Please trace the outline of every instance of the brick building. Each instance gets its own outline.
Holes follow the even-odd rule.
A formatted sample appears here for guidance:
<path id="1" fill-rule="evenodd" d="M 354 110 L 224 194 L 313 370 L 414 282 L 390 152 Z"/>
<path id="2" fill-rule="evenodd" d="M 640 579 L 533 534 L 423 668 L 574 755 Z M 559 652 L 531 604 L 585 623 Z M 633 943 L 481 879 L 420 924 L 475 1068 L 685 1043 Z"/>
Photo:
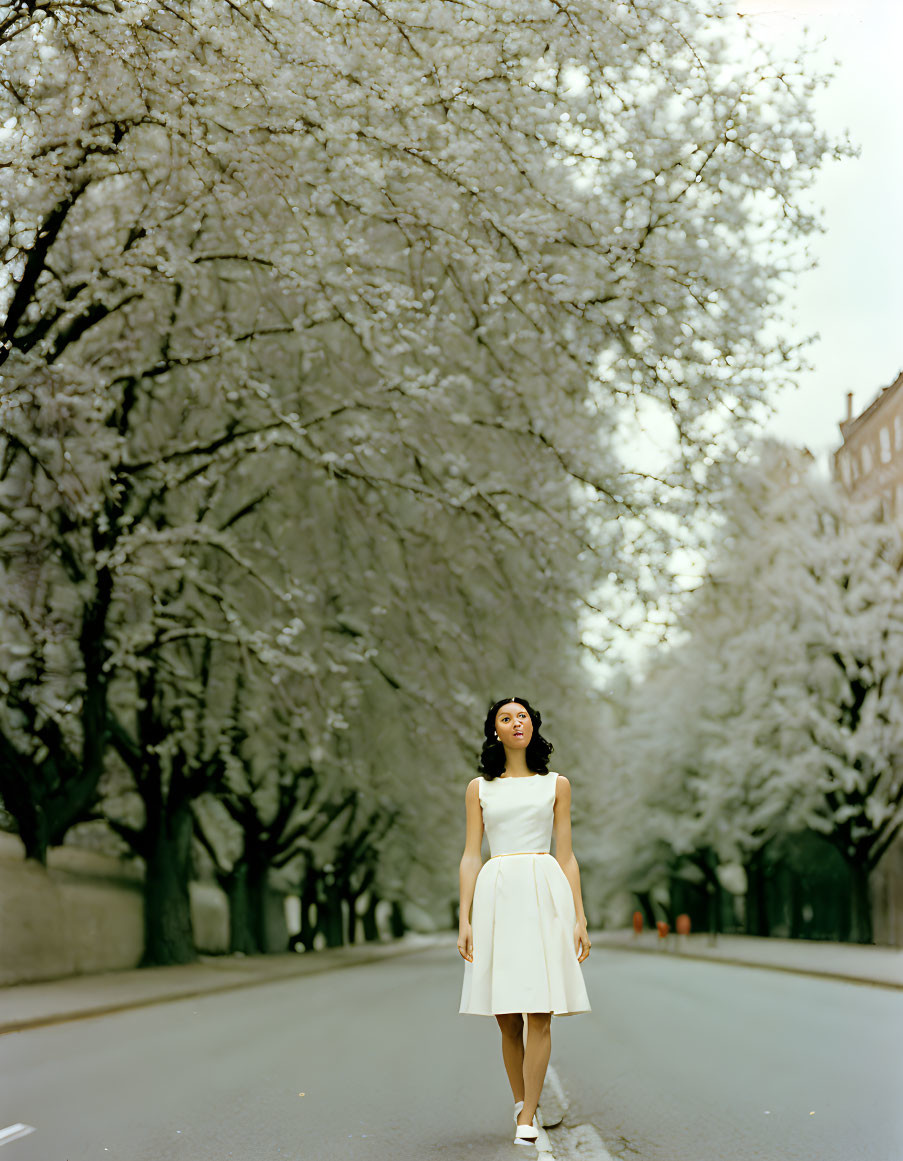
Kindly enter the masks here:
<path id="1" fill-rule="evenodd" d="M 880 500 L 882 514 L 887 518 L 903 518 L 903 372 L 891 384 L 884 388 L 861 414 L 854 417 L 852 413 L 852 394 L 847 395 L 847 417 L 839 424 L 843 442 L 834 454 L 834 476 L 854 498 L 866 501 L 871 499 Z"/>
<path id="2" fill-rule="evenodd" d="M 852 415 L 852 394 L 847 395 L 847 416 L 839 425 L 843 442 L 833 455 L 833 475 L 853 498 L 880 503 L 879 514 L 887 519 L 903 520 L 903 372 L 889 386 L 885 387 L 859 416 Z M 903 832 L 899 832 L 871 876 L 871 899 L 875 942 L 903 948 Z"/>

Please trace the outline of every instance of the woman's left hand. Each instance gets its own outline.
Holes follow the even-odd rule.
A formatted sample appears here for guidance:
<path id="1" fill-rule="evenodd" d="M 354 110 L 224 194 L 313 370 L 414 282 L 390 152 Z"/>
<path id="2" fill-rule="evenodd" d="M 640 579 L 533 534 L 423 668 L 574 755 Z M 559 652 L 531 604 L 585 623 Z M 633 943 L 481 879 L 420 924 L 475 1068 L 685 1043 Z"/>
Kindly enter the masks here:
<path id="1" fill-rule="evenodd" d="M 586 922 L 577 920 L 574 930 L 574 937 L 575 951 L 578 958 L 578 962 L 582 962 L 588 957 L 591 944 L 588 937 Z"/>

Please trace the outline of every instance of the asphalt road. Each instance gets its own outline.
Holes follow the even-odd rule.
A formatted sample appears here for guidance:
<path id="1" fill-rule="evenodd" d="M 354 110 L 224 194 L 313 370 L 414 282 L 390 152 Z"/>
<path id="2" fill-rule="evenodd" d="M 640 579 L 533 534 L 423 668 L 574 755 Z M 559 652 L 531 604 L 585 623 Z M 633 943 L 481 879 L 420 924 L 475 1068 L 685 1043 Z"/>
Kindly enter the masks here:
<path id="1" fill-rule="evenodd" d="M 591 1035 L 579 1026 L 566 1046 L 559 1040 L 559 1071 L 570 1098 L 568 1121 L 593 1123 L 613 1157 L 633 1161 L 903 1161 L 903 991 L 760 969 L 621 952 L 597 960 L 587 982 L 596 1021 Z"/>
<path id="2" fill-rule="evenodd" d="M 0 1128 L 22 1121 L 36 1131 L 0 1147 L 1 1161 L 286 1161 L 521 1159 L 530 1151 L 512 1144 L 511 1101 L 494 1020 L 457 1014 L 462 963 L 451 941 L 448 946 L 358 967 L 0 1037 Z M 567 1126 L 593 1124 L 614 1157 L 640 1161 L 903 1161 L 903 1050 L 903 992 L 698 961 L 683 961 L 602 949 L 583 965 L 594 1012 L 553 1021 L 552 1063 L 571 1102 L 563 1127 L 549 1131 L 559 1161 L 578 1156 Z"/>

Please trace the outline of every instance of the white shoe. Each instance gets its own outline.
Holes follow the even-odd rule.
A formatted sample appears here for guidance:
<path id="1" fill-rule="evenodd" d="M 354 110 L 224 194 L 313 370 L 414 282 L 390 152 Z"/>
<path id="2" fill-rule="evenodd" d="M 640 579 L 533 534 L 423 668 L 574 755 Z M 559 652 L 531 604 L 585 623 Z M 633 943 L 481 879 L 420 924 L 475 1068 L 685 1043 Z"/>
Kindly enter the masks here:
<path id="1" fill-rule="evenodd" d="M 535 1145 L 538 1135 L 538 1129 L 530 1125 L 517 1125 L 516 1128 L 514 1143 L 520 1145 Z"/>

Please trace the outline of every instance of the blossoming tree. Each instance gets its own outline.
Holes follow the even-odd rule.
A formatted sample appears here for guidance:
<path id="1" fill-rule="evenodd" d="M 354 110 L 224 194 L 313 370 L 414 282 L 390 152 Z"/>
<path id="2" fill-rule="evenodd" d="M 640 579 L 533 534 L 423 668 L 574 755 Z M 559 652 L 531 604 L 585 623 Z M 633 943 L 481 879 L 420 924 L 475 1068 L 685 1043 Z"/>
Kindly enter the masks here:
<path id="1" fill-rule="evenodd" d="M 807 103 L 815 82 L 801 65 L 777 66 L 728 37 L 729 11 L 700 4 L 469 3 L 176 0 L 169 5 L 13 0 L 0 19 L 0 222 L 6 253 L 0 292 L 3 693 L 0 792 L 33 858 L 93 813 L 112 752 L 151 788 L 161 813 L 147 856 L 151 927 L 185 900 L 184 887 L 159 888 L 190 824 L 187 803 L 205 784 L 182 744 L 186 689 L 203 690 L 206 641 L 239 664 L 305 678 L 325 739 L 373 672 L 421 704 L 448 690 L 460 702 L 479 668 L 439 642 L 461 633 L 468 653 L 488 642 L 508 650 L 504 673 L 534 663 L 536 641 L 575 640 L 578 611 L 598 577 L 661 569 L 662 549 L 732 441 L 731 431 L 794 366 L 793 344 L 769 327 L 781 314 L 780 276 L 802 264 L 799 244 L 815 226 L 804 192 L 825 157 L 845 152 L 812 127 Z M 637 470 L 624 446 L 625 431 L 652 412 L 675 433 L 675 462 L 656 480 Z M 189 788 L 169 800 L 174 769 L 191 768 Z M 176 935 L 158 955 L 184 959 L 187 939 Z"/>

